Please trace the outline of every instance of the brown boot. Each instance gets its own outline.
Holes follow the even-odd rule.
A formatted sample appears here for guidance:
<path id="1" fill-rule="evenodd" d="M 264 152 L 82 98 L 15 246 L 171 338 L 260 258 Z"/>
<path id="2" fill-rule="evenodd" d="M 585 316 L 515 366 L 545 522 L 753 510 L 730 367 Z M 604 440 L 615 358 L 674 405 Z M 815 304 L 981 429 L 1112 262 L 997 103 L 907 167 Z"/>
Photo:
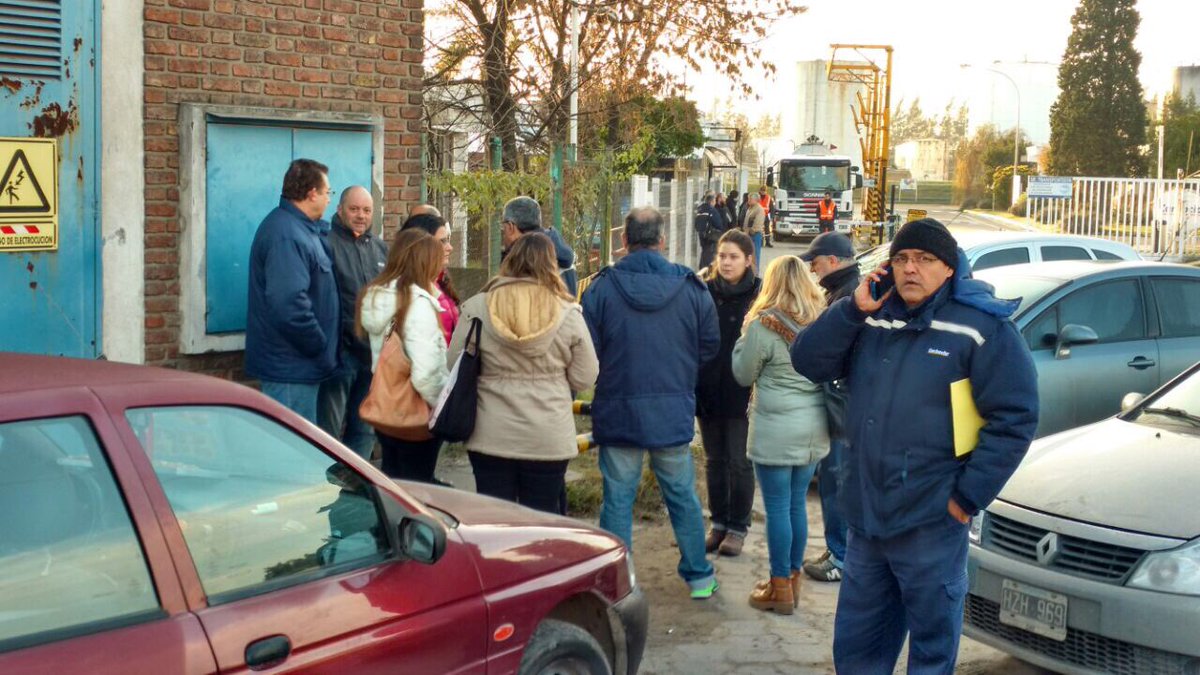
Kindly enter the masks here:
<path id="1" fill-rule="evenodd" d="M 725 537 L 717 549 L 719 554 L 723 556 L 735 557 L 739 555 L 742 551 L 744 543 L 744 535 L 739 534 L 732 532 L 727 532 Z"/>
<path id="2" fill-rule="evenodd" d="M 798 602 L 801 584 L 803 577 L 801 570 L 792 570 L 790 578 L 793 600 L 793 607 L 798 607 Z"/>
<path id="3" fill-rule="evenodd" d="M 705 549 L 706 553 L 712 553 L 718 550 L 727 535 L 727 530 L 721 530 L 711 529 L 707 535 L 705 541 Z"/>
<path id="4" fill-rule="evenodd" d="M 793 614 L 795 605 L 791 581 L 788 577 L 772 577 L 768 585 L 758 585 L 750 595 L 749 602 L 750 606 L 756 609 L 767 611 L 773 611 L 780 614 L 789 615 Z"/>

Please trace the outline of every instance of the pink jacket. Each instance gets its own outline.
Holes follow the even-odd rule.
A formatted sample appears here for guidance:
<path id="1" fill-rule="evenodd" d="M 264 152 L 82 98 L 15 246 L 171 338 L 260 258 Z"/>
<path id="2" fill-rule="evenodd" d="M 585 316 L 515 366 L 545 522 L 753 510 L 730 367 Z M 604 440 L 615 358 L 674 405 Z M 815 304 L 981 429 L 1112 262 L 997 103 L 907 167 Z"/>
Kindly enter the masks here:
<path id="1" fill-rule="evenodd" d="M 439 314 L 442 330 L 447 344 L 449 344 L 460 316 L 460 310 L 448 293 L 442 292 L 439 285 L 438 301 L 443 310 Z"/>

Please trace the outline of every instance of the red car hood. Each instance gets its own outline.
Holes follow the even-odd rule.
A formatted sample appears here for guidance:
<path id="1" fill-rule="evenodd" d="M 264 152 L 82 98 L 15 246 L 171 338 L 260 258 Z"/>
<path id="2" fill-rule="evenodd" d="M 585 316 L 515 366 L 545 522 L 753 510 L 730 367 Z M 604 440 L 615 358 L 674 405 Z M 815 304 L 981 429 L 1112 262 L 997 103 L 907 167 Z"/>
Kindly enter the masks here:
<path id="1" fill-rule="evenodd" d="M 459 524 L 456 531 L 477 556 L 482 584 L 485 589 L 497 588 L 526 580 L 623 547 L 619 539 L 612 535 L 578 520 L 533 510 L 514 503 L 453 489 L 424 484 L 401 482 L 405 491 L 428 506 L 452 516 Z"/>

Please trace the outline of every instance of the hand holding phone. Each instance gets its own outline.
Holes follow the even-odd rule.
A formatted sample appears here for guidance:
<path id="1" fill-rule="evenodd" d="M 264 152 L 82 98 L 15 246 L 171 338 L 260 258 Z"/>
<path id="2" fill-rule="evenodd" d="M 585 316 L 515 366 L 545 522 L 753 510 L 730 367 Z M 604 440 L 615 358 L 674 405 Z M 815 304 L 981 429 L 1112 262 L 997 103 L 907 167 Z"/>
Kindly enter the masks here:
<path id="1" fill-rule="evenodd" d="M 886 262 L 880 269 L 878 281 L 873 279 L 869 282 L 870 295 L 872 299 L 881 301 L 889 291 L 895 287 L 895 280 L 891 273 L 890 264 Z"/>
<path id="2" fill-rule="evenodd" d="M 894 288 L 895 283 L 888 262 L 864 276 L 861 283 L 854 293 L 854 301 L 857 308 L 862 312 L 869 314 L 879 310 L 887 296 Z"/>

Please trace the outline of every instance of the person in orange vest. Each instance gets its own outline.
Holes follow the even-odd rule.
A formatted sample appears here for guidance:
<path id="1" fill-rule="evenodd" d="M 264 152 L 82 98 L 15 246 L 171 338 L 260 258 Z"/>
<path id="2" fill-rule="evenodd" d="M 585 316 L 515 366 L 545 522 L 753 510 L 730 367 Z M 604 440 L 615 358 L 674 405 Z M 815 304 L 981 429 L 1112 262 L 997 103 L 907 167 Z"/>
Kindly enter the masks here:
<path id="1" fill-rule="evenodd" d="M 773 237 L 777 212 L 775 208 L 773 199 L 769 193 L 767 186 L 761 185 L 758 191 L 758 201 L 762 207 L 766 216 L 764 239 L 764 245 L 768 247 L 773 247 Z"/>
<path id="2" fill-rule="evenodd" d="M 835 223 L 837 216 L 837 204 L 832 198 L 832 192 L 826 189 L 823 199 L 819 201 L 817 206 L 818 214 L 819 233 L 833 232 L 835 229 Z"/>

